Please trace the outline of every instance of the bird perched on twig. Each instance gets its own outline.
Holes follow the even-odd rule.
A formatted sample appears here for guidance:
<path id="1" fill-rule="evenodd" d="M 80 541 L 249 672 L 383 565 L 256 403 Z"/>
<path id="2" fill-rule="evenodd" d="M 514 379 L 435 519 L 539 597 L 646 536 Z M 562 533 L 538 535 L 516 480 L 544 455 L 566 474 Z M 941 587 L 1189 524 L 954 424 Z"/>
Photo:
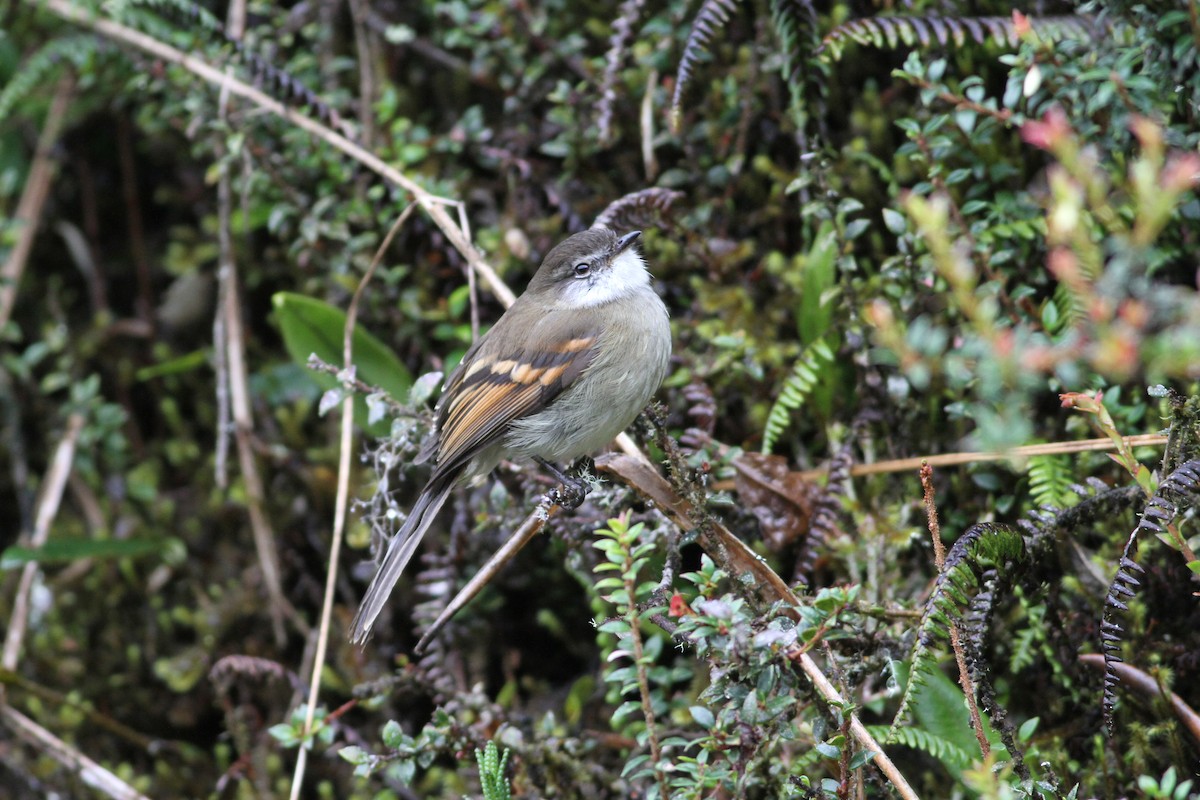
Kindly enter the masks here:
<path id="1" fill-rule="evenodd" d="M 620 434 L 646 405 L 665 377 L 671 352 L 671 337 L 666 307 L 654 291 L 644 261 L 634 246 L 640 230 L 619 237 L 608 228 L 596 228 L 572 235 L 549 252 L 524 293 L 468 351 L 447 381 L 436 408 L 434 428 L 416 462 L 433 461 L 433 472 L 400 530 L 393 536 L 351 626 L 350 641 L 361 644 L 369 638 L 373 624 L 419 542 L 456 484 L 487 474 L 502 460 L 534 459 L 565 479 L 549 462 L 565 463 L 596 451 Z"/>

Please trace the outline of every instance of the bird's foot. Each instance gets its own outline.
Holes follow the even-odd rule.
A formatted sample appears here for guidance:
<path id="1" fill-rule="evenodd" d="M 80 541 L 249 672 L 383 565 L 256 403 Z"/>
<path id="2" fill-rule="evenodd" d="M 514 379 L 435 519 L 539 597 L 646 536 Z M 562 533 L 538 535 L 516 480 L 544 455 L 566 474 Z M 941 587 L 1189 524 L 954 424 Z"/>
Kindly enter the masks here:
<path id="1" fill-rule="evenodd" d="M 551 463 L 539 457 L 535 457 L 535 461 L 548 471 L 560 482 L 559 486 L 551 490 L 547 496 L 550 501 L 566 509 L 576 509 L 582 504 L 591 490 L 594 471 L 594 460 L 585 456 L 578 460 L 568 472 L 564 472 Z"/>

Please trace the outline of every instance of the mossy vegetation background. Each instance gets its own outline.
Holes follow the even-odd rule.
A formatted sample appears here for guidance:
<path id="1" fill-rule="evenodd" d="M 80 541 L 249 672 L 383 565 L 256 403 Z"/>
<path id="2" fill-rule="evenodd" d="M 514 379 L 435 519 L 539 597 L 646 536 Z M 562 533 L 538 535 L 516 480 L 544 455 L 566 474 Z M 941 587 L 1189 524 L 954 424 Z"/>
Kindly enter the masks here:
<path id="1" fill-rule="evenodd" d="M 1200 750 L 1200 567 L 1195 509 L 1200 489 L 1200 6 L 1195 2 L 1002 5 L 729 0 L 596 3 L 467 0 L 255 2 L 17 0 L 0 10 L 0 472 L 1 782 L 7 796 L 528 798 L 1194 797 Z M 448 601 L 553 487 L 539 470 L 512 464 L 454 496 L 364 649 L 346 645 L 345 630 L 371 573 L 370 550 L 420 489 L 425 472 L 409 464 L 428 422 L 436 379 L 504 309 L 487 268 L 518 293 L 548 248 L 601 216 L 614 228 L 644 230 L 643 249 L 672 316 L 676 354 L 657 409 L 633 431 L 692 510 L 684 532 L 644 481 L 612 467 L 581 509 L 561 514 L 417 657 L 413 646 Z M 428 198 L 400 226 L 354 310 L 357 393 L 346 540 L 333 581 L 328 648 L 318 646 L 337 504 L 342 377 L 306 365 L 313 351 L 338 372 L 345 312 L 386 234 L 419 196 Z M 799 597 L 771 604 L 712 538 L 722 525 L 756 551 Z M 401 174 L 391 179 L 320 132 L 341 134 Z M 846 703 L 815 689 L 801 662 L 811 657 Z M 315 668 L 322 682 L 314 729 L 306 726 L 307 686 Z M 905 778 L 879 771 L 871 741 Z"/>

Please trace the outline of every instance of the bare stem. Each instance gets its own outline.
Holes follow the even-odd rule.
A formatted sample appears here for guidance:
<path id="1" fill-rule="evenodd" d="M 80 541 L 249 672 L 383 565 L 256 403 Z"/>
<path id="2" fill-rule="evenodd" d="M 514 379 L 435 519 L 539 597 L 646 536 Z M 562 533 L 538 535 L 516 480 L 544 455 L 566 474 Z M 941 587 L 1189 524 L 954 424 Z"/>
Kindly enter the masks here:
<path id="1" fill-rule="evenodd" d="M 338 477 L 330 555 L 315 653 L 313 660 L 302 740 L 306 740 L 313 730 L 321 677 L 326 656 L 341 547 L 344 538 L 345 524 L 349 502 L 351 467 L 353 452 L 353 395 L 348 392 L 342 404 Z M 409 205 L 399 216 L 380 245 L 371 263 L 359 284 L 349 305 L 343 335 L 343 359 L 346 371 L 350 371 L 353 355 L 352 346 L 359 302 L 380 261 L 398 232 L 409 218 L 416 205 Z M 299 750 L 291 788 L 290 799 L 295 800 L 299 797 L 306 768 L 308 748 L 303 746 Z"/>
<path id="2" fill-rule="evenodd" d="M 74 94 L 75 82 L 73 75 L 68 73 L 61 78 L 57 87 L 44 125 L 38 139 L 34 158 L 13 219 L 20 224 L 17 229 L 17 236 L 8 257 L 0 267 L 0 328 L 8 321 L 15 303 L 18 287 L 30 254 L 38 228 L 42 209 L 48 197 L 50 185 L 57 171 L 57 161 L 53 154 L 53 148 L 61 133 L 64 120 Z"/>
<path id="3" fill-rule="evenodd" d="M 222 306 L 217 312 L 221 316 L 226 348 L 224 364 L 230 399 L 239 464 L 246 492 L 246 504 L 258 561 L 269 600 L 273 629 L 276 641 L 282 646 L 286 639 L 284 617 L 298 618 L 283 593 L 275 535 L 265 508 L 265 490 L 255 455 L 253 437 L 254 424 L 249 391 L 236 261 L 232 243 L 232 192 L 227 159 L 221 162 L 218 186 L 218 235 L 220 254 L 219 280 Z M 223 118 L 227 114 L 228 98 L 223 90 L 220 105 L 220 112 Z"/>
<path id="4" fill-rule="evenodd" d="M 629 605 L 626 611 L 626 621 L 629 626 L 634 652 L 640 698 L 647 729 L 647 734 L 655 776 L 660 788 L 660 799 L 667 800 L 669 792 L 666 776 L 661 767 L 661 749 L 658 738 L 656 719 L 653 709 L 650 693 L 648 674 L 643 656 L 644 652 L 640 627 L 639 612 L 636 601 L 636 574 L 634 569 L 632 550 L 634 543 L 630 542 L 625 553 L 625 562 L 623 566 L 623 582 Z"/>
<path id="5" fill-rule="evenodd" d="M 952 618 L 949 622 L 949 636 L 958 667 L 960 685 L 966 699 L 974 732 L 982 754 L 986 758 L 990 753 L 990 743 L 985 734 L 973 684 L 969 672 L 965 652 L 961 642 L 957 623 Z M 920 470 L 920 477 L 929 528 L 934 546 L 936 563 L 939 574 L 943 572 L 945 567 L 945 549 L 941 537 L 935 498 L 935 489 L 932 482 L 933 470 L 928 464 L 923 464 Z"/>

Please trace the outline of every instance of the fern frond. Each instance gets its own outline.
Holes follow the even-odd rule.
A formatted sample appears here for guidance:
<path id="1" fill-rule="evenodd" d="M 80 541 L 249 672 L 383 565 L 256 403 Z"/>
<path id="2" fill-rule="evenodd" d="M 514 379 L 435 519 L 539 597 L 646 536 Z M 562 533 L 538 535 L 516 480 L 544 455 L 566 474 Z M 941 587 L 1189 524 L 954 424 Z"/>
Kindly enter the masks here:
<path id="1" fill-rule="evenodd" d="M 1061 508 L 1073 503 L 1076 495 L 1071 489 L 1073 474 L 1070 469 L 1070 462 L 1062 455 L 1043 455 L 1030 457 L 1026 471 L 1030 481 L 1030 491 L 1037 505 Z"/>
<path id="2" fill-rule="evenodd" d="M 718 30 L 725 26 L 736 9 L 737 0 L 705 0 L 694 20 L 676 73 L 676 83 L 672 103 L 671 117 L 673 130 L 678 131 L 683 93 L 692 78 L 695 65 Z"/>
<path id="3" fill-rule="evenodd" d="M 971 763 L 973 755 L 951 741 L 919 728 L 904 728 L 896 730 L 891 739 L 892 743 L 899 744 L 922 752 L 936 759 L 951 768 L 961 768 Z M 889 735 L 889 727 L 881 725 L 868 725 L 867 730 L 877 740 L 886 739 Z"/>
<path id="4" fill-rule="evenodd" d="M 434 552 L 430 547 L 421 556 L 421 568 L 415 577 L 415 591 L 423 598 L 415 605 L 413 613 L 414 632 L 420 640 L 427 633 L 450 602 L 459 579 L 452 556 L 444 552 Z M 452 633 L 444 632 L 428 642 L 418 664 L 434 694 L 435 702 L 442 702 L 454 696 L 459 689 L 450 664 L 454 662 L 447 652 L 454 637 Z"/>
<path id="5" fill-rule="evenodd" d="M 1128 600 L 1135 595 L 1140 583 L 1138 578 L 1145 570 L 1136 560 L 1139 537 L 1145 533 L 1161 533 L 1182 512 L 1200 502 L 1200 459 L 1193 459 L 1184 463 L 1162 481 L 1142 512 L 1141 518 L 1128 539 L 1119 562 L 1119 566 L 1107 593 L 1101 624 L 1101 646 L 1105 662 L 1105 673 L 1102 703 L 1106 729 L 1111 738 L 1113 730 L 1116 699 L 1115 689 L 1120 680 L 1115 668 L 1122 660 L 1118 654 L 1124 631 L 1117 618 L 1118 614 L 1128 610 Z"/>
<path id="6" fill-rule="evenodd" d="M 231 47 L 241 61 L 255 86 L 269 93 L 279 101 L 302 108 L 328 126 L 353 139 L 355 135 L 333 108 L 303 82 L 250 49 L 244 39 L 233 39 L 220 20 L 191 0 L 109 0 L 105 5 L 106 11 L 115 19 L 133 27 L 148 31 L 157 38 L 165 39 L 174 31 L 163 24 L 185 23 L 215 39 Z"/>
<path id="7" fill-rule="evenodd" d="M 211 33 L 224 34 L 224 27 L 220 20 L 210 12 L 192 0 L 108 0 L 103 5 L 104 11 L 115 20 L 129 22 L 135 9 L 142 7 L 148 8 L 163 17 L 190 23 Z"/>
<path id="8" fill-rule="evenodd" d="M 8 83 L 0 92 L 0 120 L 6 119 L 17 102 L 26 96 L 39 84 L 64 63 L 68 63 L 78 67 L 97 50 L 101 40 L 94 36 L 76 35 L 52 40 L 30 56 L 16 71 Z"/>
<path id="9" fill-rule="evenodd" d="M 971 599 L 963 616 L 960 626 L 960 642 L 964 648 L 964 653 L 972 681 L 978 682 L 985 677 L 983 652 L 987 631 L 989 630 L 997 599 L 998 574 L 996 568 L 990 568 L 983 571 L 979 578 L 980 589 Z"/>
<path id="10" fill-rule="evenodd" d="M 597 138 L 602 145 L 610 144 L 612 137 L 612 124 L 613 107 L 616 97 L 615 85 L 618 72 L 633 34 L 634 26 L 640 16 L 646 0 L 625 0 L 620 5 L 617 18 L 612 25 L 612 34 L 610 38 L 610 48 L 606 56 L 606 62 L 600 89 L 600 98 L 597 116 Z"/>
<path id="11" fill-rule="evenodd" d="M 802 352 L 793 368 L 768 416 L 763 435 L 762 453 L 769 454 L 788 425 L 792 414 L 801 407 L 814 388 L 827 373 L 835 358 L 833 350 L 824 339 L 817 339 Z"/>
<path id="12" fill-rule="evenodd" d="M 1011 17 L 994 17 L 894 16 L 850 20 L 834 28 L 824 38 L 818 53 L 822 60 L 838 61 L 849 42 L 885 49 L 897 49 L 903 45 L 910 48 L 952 45 L 962 47 L 969 41 L 982 45 L 990 41 L 1007 48 L 1015 48 L 1019 40 Z M 1045 40 L 1090 39 L 1101 33 L 1104 27 L 1096 18 L 1084 15 L 1030 18 L 1030 24 L 1038 36 Z"/>
<path id="13" fill-rule="evenodd" d="M 670 213 L 673 203 L 684 196 L 683 192 L 657 187 L 650 187 L 625 195 L 609 204 L 593 222 L 592 228 L 609 228 L 615 230 L 623 230 L 640 227 L 659 222 Z"/>
<path id="14" fill-rule="evenodd" d="M 806 86 L 810 81 L 809 59 L 818 47 L 818 19 L 816 10 L 811 0 L 771 0 L 770 7 L 774 30 L 779 43 L 781 62 L 780 72 L 790 94 L 792 110 L 796 117 L 797 127 L 802 129 L 806 118 Z M 815 82 L 815 87 L 818 91 L 824 87 L 825 82 Z"/>
<path id="15" fill-rule="evenodd" d="M 985 592 L 994 593 L 1001 582 L 1008 583 L 1014 577 L 1017 565 L 1026 560 L 1025 540 L 1013 526 L 995 523 L 979 523 L 968 529 L 953 545 L 947 554 L 945 564 L 926 605 L 912 656 L 910 677 L 888 737 L 889 742 L 905 719 L 917 691 L 936 666 L 936 647 L 948 641 L 950 624 L 962 621 L 969 608 L 974 618 L 986 621 L 991 613 L 980 616 L 980 609 L 972 609 L 973 597 Z M 967 630 L 968 637 L 978 641 L 983 631 Z M 993 601 L 982 604 L 990 608 Z"/>
<path id="16" fill-rule="evenodd" d="M 1086 318 L 1087 310 L 1084 300 L 1078 292 L 1072 291 L 1065 283 L 1059 283 L 1054 290 L 1053 297 L 1048 302 L 1053 304 L 1057 313 L 1051 323 L 1047 321 L 1045 315 L 1043 317 L 1048 335 L 1056 336 L 1075 327 Z"/>
<path id="17" fill-rule="evenodd" d="M 865 415 L 859 414 L 851 428 L 851 435 L 846 438 L 830 459 L 827 482 L 823 490 L 814 501 L 808 536 L 804 538 L 796 558 L 792 576 L 792 582 L 806 582 L 814 569 L 817 555 L 822 551 L 835 532 L 842 499 L 846 496 L 853 460 L 853 444 L 860 439 L 861 429 L 865 423 Z"/>

